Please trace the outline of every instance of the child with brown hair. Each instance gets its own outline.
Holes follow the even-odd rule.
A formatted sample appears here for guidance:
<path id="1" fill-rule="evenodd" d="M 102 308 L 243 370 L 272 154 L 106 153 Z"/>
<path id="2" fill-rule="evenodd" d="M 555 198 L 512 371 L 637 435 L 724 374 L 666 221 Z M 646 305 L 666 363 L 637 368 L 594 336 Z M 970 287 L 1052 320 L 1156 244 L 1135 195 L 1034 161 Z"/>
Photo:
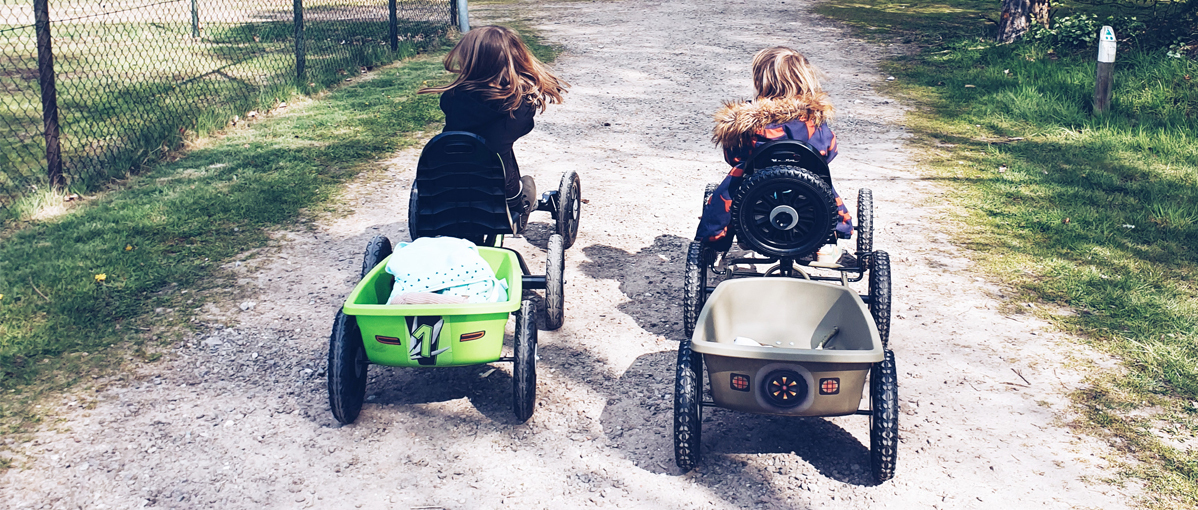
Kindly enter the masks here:
<path id="1" fill-rule="evenodd" d="M 446 117 L 444 131 L 465 131 L 481 136 L 489 149 L 499 154 L 505 168 L 505 190 L 509 206 L 515 214 L 527 215 L 537 204 L 534 181 L 528 177 L 521 178 L 512 143 L 533 130 L 535 113 L 548 105 L 561 103 L 568 84 L 551 73 L 530 51 L 515 31 L 501 26 L 480 26 L 468 31 L 443 60 L 445 69 L 458 77 L 447 86 L 422 88 L 418 93 L 441 93 L 440 106 Z"/>
<path id="2" fill-rule="evenodd" d="M 733 168 L 717 188 L 705 207 L 695 238 L 722 251 L 730 247 L 731 238 L 728 234 L 732 193 L 744 179 L 744 166 L 751 158 L 754 148 L 771 141 L 787 139 L 803 141 L 811 145 L 830 163 L 837 154 L 837 140 L 827 123 L 835 112 L 828 96 L 820 87 L 818 70 L 799 52 L 785 47 L 774 47 L 758 51 L 752 62 L 752 75 L 757 97 L 752 101 L 726 102 L 716 114 L 712 140 L 722 146 L 726 160 Z M 835 193 L 839 221 L 836 227 L 837 238 L 849 239 L 853 230 L 852 219 L 841 197 Z"/>

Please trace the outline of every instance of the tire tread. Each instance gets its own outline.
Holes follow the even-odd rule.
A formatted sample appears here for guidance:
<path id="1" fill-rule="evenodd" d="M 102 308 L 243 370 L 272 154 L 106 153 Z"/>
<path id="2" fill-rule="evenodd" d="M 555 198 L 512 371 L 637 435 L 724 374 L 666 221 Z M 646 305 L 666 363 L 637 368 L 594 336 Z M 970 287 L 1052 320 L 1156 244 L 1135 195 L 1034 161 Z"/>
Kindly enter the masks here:
<path id="1" fill-rule="evenodd" d="M 899 439 L 898 417 L 900 411 L 897 390 L 897 370 L 895 366 L 893 351 L 887 350 L 883 361 L 876 364 L 871 368 L 871 410 L 870 453 L 872 473 L 879 484 L 893 478 L 895 472 Z"/>
<path id="2" fill-rule="evenodd" d="M 731 205 L 731 221 L 730 230 L 735 230 L 741 239 L 749 244 L 758 252 L 768 256 L 797 257 L 810 254 L 826 241 L 839 219 L 836 210 L 835 194 L 830 185 L 817 175 L 802 168 L 791 166 L 779 165 L 760 169 L 746 179 L 736 190 Z M 758 187 L 773 181 L 783 179 L 792 181 L 795 185 L 804 187 L 821 198 L 827 207 L 824 229 L 814 227 L 807 237 L 800 239 L 804 242 L 785 248 L 772 248 L 764 244 L 749 228 L 748 220 L 740 213 L 747 199 Z"/>
<path id="3" fill-rule="evenodd" d="M 701 458 L 701 423 L 702 355 L 692 351 L 690 339 L 684 339 L 680 344 L 678 352 L 675 393 L 674 424 L 674 440 L 676 465 L 685 472 L 689 471 L 697 465 Z"/>

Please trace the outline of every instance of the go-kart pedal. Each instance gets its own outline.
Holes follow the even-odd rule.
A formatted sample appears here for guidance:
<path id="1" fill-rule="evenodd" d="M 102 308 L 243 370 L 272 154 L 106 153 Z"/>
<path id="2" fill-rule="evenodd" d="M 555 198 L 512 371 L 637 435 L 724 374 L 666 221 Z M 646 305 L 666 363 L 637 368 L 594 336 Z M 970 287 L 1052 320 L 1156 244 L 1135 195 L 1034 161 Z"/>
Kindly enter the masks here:
<path id="1" fill-rule="evenodd" d="M 535 210 L 550 212 L 553 218 L 556 219 L 558 214 L 560 199 L 560 193 L 555 190 L 551 191 L 547 191 L 542 193 L 537 203 Z"/>

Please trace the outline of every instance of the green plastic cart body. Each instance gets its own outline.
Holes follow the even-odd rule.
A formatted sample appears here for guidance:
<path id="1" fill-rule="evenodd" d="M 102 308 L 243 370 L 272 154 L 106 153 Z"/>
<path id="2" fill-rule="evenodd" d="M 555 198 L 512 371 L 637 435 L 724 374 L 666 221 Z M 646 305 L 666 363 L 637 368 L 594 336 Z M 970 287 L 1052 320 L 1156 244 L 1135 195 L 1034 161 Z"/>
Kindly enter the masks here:
<path id="1" fill-rule="evenodd" d="M 520 309 L 522 292 L 522 273 L 516 253 L 502 248 L 479 247 L 478 251 L 500 280 L 505 280 L 508 286 L 508 300 L 496 303 L 437 305 L 386 305 L 395 278 L 384 270 L 389 257 L 373 268 L 352 291 L 343 308 L 344 314 L 355 316 L 369 361 L 375 364 L 399 367 L 439 367 L 471 365 L 494 362 L 500 360 L 506 324 L 511 313 Z"/>

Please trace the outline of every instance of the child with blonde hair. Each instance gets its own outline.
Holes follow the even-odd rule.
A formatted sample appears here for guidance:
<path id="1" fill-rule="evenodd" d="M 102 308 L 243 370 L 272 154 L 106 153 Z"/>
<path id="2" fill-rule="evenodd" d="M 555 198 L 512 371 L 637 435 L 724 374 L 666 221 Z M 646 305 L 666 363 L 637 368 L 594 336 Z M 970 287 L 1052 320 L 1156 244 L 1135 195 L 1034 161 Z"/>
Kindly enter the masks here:
<path id="1" fill-rule="evenodd" d="M 458 76 L 446 86 L 422 88 L 419 93 L 441 93 L 440 106 L 445 115 L 445 131 L 465 131 L 481 136 L 489 149 L 499 154 L 505 168 L 505 190 L 510 209 L 526 218 L 537 203 L 535 185 L 530 177 L 521 177 L 513 149 L 514 142 L 534 129 L 534 114 L 548 105 L 561 103 L 568 84 L 551 73 L 546 66 L 535 57 L 514 30 L 500 26 L 480 26 L 468 31 L 443 60 L 445 70 Z"/>
<path id="2" fill-rule="evenodd" d="M 731 238 L 728 232 L 732 194 L 744 179 L 745 164 L 750 160 L 755 148 L 771 141 L 788 139 L 806 142 L 812 146 L 830 163 L 837 154 L 836 136 L 827 124 L 835 112 L 829 97 L 820 87 L 818 70 L 800 52 L 784 47 L 774 47 L 759 51 L 752 60 L 752 73 L 756 96 L 753 101 L 726 102 L 715 115 L 713 141 L 722 146 L 726 160 L 733 168 L 717 188 L 705 207 L 695 238 L 722 251 L 730 248 Z M 846 239 L 852 236 L 853 226 L 851 216 L 839 194 L 834 191 L 839 219 L 836 228 L 837 238 Z M 846 259 L 841 262 L 845 266 L 850 262 Z"/>

